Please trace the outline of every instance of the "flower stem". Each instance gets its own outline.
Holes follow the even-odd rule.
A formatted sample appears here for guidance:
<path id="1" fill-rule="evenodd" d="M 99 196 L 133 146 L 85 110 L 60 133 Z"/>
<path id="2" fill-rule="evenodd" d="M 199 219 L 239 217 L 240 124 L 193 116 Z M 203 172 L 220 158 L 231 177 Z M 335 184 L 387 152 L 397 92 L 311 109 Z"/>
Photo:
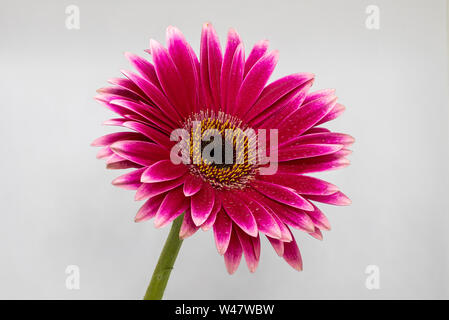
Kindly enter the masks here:
<path id="1" fill-rule="evenodd" d="M 144 300 L 161 300 L 163 295 L 174 264 L 183 241 L 183 240 L 179 238 L 179 233 L 183 219 L 183 213 L 173 221 L 171 229 L 161 253 L 150 282 L 144 297 Z"/>

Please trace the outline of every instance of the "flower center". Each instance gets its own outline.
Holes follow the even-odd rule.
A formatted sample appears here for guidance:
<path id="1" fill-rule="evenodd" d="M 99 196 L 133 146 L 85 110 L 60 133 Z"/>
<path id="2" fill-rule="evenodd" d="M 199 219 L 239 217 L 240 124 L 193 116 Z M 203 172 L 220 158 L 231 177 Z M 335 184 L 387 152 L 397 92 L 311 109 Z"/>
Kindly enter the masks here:
<path id="1" fill-rule="evenodd" d="M 253 178 L 257 172 L 256 155 L 255 153 L 257 138 L 253 132 L 237 118 L 222 112 L 216 113 L 212 111 L 201 111 L 200 113 L 194 114 L 188 118 L 184 125 L 184 129 L 190 134 L 190 143 L 189 147 L 190 157 L 190 170 L 191 174 L 197 175 L 217 189 L 243 189 Z"/>

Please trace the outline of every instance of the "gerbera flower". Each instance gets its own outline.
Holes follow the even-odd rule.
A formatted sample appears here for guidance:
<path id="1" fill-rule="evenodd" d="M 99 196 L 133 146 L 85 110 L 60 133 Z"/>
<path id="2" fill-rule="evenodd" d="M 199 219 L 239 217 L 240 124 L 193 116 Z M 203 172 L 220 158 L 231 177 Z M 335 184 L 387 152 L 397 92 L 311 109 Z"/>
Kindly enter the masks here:
<path id="1" fill-rule="evenodd" d="M 334 184 L 306 175 L 311 173 L 342 168 L 350 163 L 345 157 L 351 152 L 346 148 L 354 142 L 352 136 L 333 132 L 321 126 L 339 116 L 345 108 L 337 102 L 334 90 L 309 91 L 314 81 L 314 75 L 310 73 L 295 73 L 267 84 L 278 60 L 278 51 L 268 51 L 268 42 L 264 40 L 257 43 L 246 57 L 240 36 L 231 28 L 223 55 L 217 35 L 211 24 L 204 24 L 202 32 L 199 59 L 180 31 L 174 27 L 167 28 L 167 48 L 154 40 L 150 41 L 151 62 L 132 53 L 125 54 L 137 72 L 122 71 L 124 77 L 109 80 L 112 86 L 100 89 L 96 99 L 120 116 L 105 122 L 106 125 L 120 126 L 132 130 L 109 134 L 95 140 L 92 145 L 102 147 L 97 156 L 106 160 L 108 169 L 133 169 L 113 181 L 114 185 L 127 189 L 136 190 L 135 200 L 146 200 L 134 219 L 138 222 L 153 218 L 156 227 L 163 227 L 184 213 L 179 237 L 183 239 L 193 235 L 199 228 L 206 230 L 213 229 L 217 250 L 224 258 L 227 270 L 232 274 L 237 270 L 243 254 L 250 271 L 255 272 L 260 256 L 260 234 L 267 238 L 278 255 L 295 269 L 302 270 L 302 259 L 291 228 L 298 229 L 318 239 L 322 239 L 321 231 L 330 229 L 329 221 L 316 204 L 348 205 L 350 201 Z M 249 161 L 248 146 L 244 149 L 243 161 L 224 164 L 215 163 L 203 158 L 194 159 L 194 150 L 202 152 L 205 147 L 202 143 L 195 147 L 192 138 L 187 144 L 189 163 L 174 164 L 169 155 L 177 142 L 170 139 L 173 131 L 179 128 L 194 134 L 193 123 L 199 124 L 201 134 L 212 128 L 221 133 L 225 142 L 235 148 L 235 141 L 224 136 L 225 129 L 277 129 L 277 147 L 271 148 L 269 153 L 276 153 L 276 173 L 262 175 L 261 170 L 267 166 Z M 268 144 L 275 141 L 267 131 Z"/>

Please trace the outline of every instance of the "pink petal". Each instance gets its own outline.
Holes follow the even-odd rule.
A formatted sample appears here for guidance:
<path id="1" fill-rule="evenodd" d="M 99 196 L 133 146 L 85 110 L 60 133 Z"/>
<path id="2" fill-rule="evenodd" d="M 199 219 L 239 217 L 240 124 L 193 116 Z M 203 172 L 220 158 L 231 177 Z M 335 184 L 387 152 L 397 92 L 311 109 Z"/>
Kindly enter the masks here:
<path id="1" fill-rule="evenodd" d="M 345 106 L 338 103 L 325 115 L 327 116 L 323 117 L 320 121 L 318 121 L 316 125 L 319 125 L 332 120 L 340 116 L 345 110 Z"/>
<path id="2" fill-rule="evenodd" d="M 236 114 L 236 101 L 239 90 L 240 90 L 243 79 L 244 57 L 244 51 L 243 44 L 240 44 L 235 51 L 230 69 L 227 86 L 227 92 L 225 97 L 223 98 L 226 102 L 223 107 L 226 112 L 232 114 Z"/>
<path id="3" fill-rule="evenodd" d="M 268 80 L 275 68 L 278 58 L 278 51 L 272 51 L 274 52 L 265 55 L 257 61 L 247 74 L 243 81 L 237 96 L 237 100 L 236 105 L 237 115 L 241 115 L 245 113 L 254 103 L 258 98 Z"/>
<path id="4" fill-rule="evenodd" d="M 185 104 L 189 102 L 186 87 L 173 60 L 166 49 L 159 43 L 151 38 L 150 43 L 150 47 L 157 75 L 163 89 L 166 95 L 183 117 L 187 116 L 188 112 L 194 107 L 191 105 L 186 108 Z"/>
<path id="5" fill-rule="evenodd" d="M 283 256 L 284 248 L 284 242 L 278 239 L 275 239 L 268 236 L 266 236 L 269 241 L 277 254 L 281 257 Z"/>
<path id="6" fill-rule="evenodd" d="M 224 254 L 224 258 L 226 267 L 229 274 L 233 274 L 237 269 L 240 263 L 242 254 L 242 248 L 238 237 L 235 231 L 233 229 L 231 236 L 228 247 L 225 253 Z"/>
<path id="7" fill-rule="evenodd" d="M 305 199 L 302 197 L 291 188 L 286 187 L 270 183 L 263 181 L 256 180 L 251 182 L 251 185 L 258 191 L 263 194 L 272 199 L 296 208 L 301 209 L 308 211 L 313 210 L 313 206 Z"/>
<path id="8" fill-rule="evenodd" d="M 181 239 L 185 239 L 189 237 L 195 233 L 199 228 L 194 223 L 192 219 L 190 209 L 187 209 L 185 213 L 183 218 L 183 222 L 181 226 L 179 236 Z"/>
<path id="9" fill-rule="evenodd" d="M 239 228 L 235 228 L 242 247 L 246 262 L 249 270 L 253 273 L 256 269 L 258 265 L 260 254 L 260 240 L 259 236 L 255 237 L 251 237 L 249 236 Z"/>
<path id="10" fill-rule="evenodd" d="M 222 60 L 222 56 L 221 49 L 217 34 L 211 24 L 207 23 L 203 25 L 201 40 L 200 54 L 201 58 L 200 63 L 202 84 L 205 90 L 206 102 L 209 107 L 213 110 L 218 110 L 220 103 L 220 84 Z"/>
<path id="11" fill-rule="evenodd" d="M 315 157 L 334 153 L 340 150 L 344 147 L 343 145 L 333 144 L 307 144 L 303 145 L 297 145 L 285 147 L 281 147 L 278 153 L 278 161 L 281 162 L 299 159 Z"/>
<path id="12" fill-rule="evenodd" d="M 279 163 L 278 169 L 277 173 L 284 173 L 299 174 L 326 171 L 339 169 L 348 166 L 350 162 L 341 154 L 342 150 L 333 154 L 317 157 L 311 158 L 307 158 L 286 162 Z"/>
<path id="13" fill-rule="evenodd" d="M 173 144 L 174 143 L 170 141 L 169 137 L 158 130 L 154 129 L 154 128 L 139 122 L 133 121 L 128 121 L 124 123 L 124 127 L 134 130 L 144 135 L 156 143 L 160 146 L 166 149 L 170 150 L 170 148 Z"/>
<path id="14" fill-rule="evenodd" d="M 147 97 L 142 89 L 134 82 L 131 79 L 127 78 L 128 79 L 122 78 L 113 78 L 108 80 L 109 83 L 116 85 L 124 89 L 139 98 L 136 100 L 141 100 L 148 101 L 148 97 Z"/>
<path id="15" fill-rule="evenodd" d="M 239 195 L 244 203 L 245 203 L 252 213 L 256 220 L 259 231 L 265 233 L 265 234 L 278 239 L 282 237 L 281 233 L 280 228 L 278 224 L 271 214 L 267 210 L 263 205 L 250 196 L 255 192 L 250 192 L 245 190 L 244 192 L 240 192 Z"/>
<path id="16" fill-rule="evenodd" d="M 273 212 L 275 212 L 282 222 L 287 224 L 300 230 L 308 232 L 312 232 L 316 229 L 312 220 L 307 214 L 306 212 L 286 205 L 284 205 L 268 199 L 265 199 L 264 202 L 266 206 L 271 208 Z"/>
<path id="17" fill-rule="evenodd" d="M 241 229 L 247 233 L 252 236 L 256 236 L 258 234 L 258 230 L 256 221 L 254 217 L 249 209 L 240 199 L 235 197 L 232 192 L 228 191 L 224 191 L 220 193 L 222 205 L 224 209 L 229 216 Z"/>
<path id="18" fill-rule="evenodd" d="M 199 75 L 196 68 L 197 58 L 192 49 L 185 39 L 182 33 L 176 28 L 171 26 L 167 28 L 167 43 L 168 51 L 175 64 L 180 76 L 184 83 L 189 103 L 180 107 L 184 108 L 183 114 L 187 114 L 193 110 L 194 106 L 198 104 L 199 80 Z M 188 105 L 191 106 L 189 111 Z"/>
<path id="19" fill-rule="evenodd" d="M 112 150 L 108 147 L 110 146 L 106 146 L 99 150 L 96 156 L 97 159 L 104 159 L 109 157 L 114 154 Z"/>
<path id="20" fill-rule="evenodd" d="M 117 98 L 119 97 L 128 99 L 133 100 L 140 100 L 140 96 L 126 89 L 116 86 L 112 86 L 114 87 L 106 87 L 95 90 L 100 94 L 112 95 Z"/>
<path id="21" fill-rule="evenodd" d="M 265 112 L 266 116 L 273 114 L 277 109 L 272 107 L 274 103 L 278 101 L 292 91 L 297 88 L 314 79 L 314 75 L 310 73 L 300 73 L 298 74 L 294 74 L 284 77 L 273 82 L 264 88 L 258 99 L 252 108 L 246 113 L 245 120 L 248 121 L 252 119 L 261 114 L 268 109 L 274 109 L 270 112 Z"/>
<path id="22" fill-rule="evenodd" d="M 167 194 L 161 194 L 147 200 L 144 205 L 140 208 L 135 218 L 135 222 L 139 222 L 147 220 L 153 218 L 156 214 L 162 202 L 166 195 Z"/>
<path id="23" fill-rule="evenodd" d="M 114 143 L 115 142 L 125 140 L 138 140 L 143 141 L 147 139 L 142 135 L 143 134 L 132 132 L 117 132 L 109 134 L 108 134 L 98 138 L 94 140 L 91 144 L 91 146 L 108 146 Z"/>
<path id="24" fill-rule="evenodd" d="M 222 255 L 226 252 L 231 238 L 232 225 L 232 221 L 224 211 L 223 209 L 218 211 L 215 223 L 214 222 L 213 228 L 215 241 L 218 252 Z"/>
<path id="25" fill-rule="evenodd" d="M 155 162 L 168 157 L 169 156 L 168 151 L 162 148 L 158 145 L 153 143 L 141 141 L 131 141 L 128 140 L 124 141 L 120 141 L 113 143 L 110 147 L 113 152 L 119 155 L 124 158 L 144 166 L 152 165 Z"/>
<path id="26" fill-rule="evenodd" d="M 129 52 L 125 52 L 125 55 L 130 62 L 133 66 L 144 78 L 160 88 L 160 84 L 156 74 L 154 66 L 148 61 L 145 59 Z"/>
<path id="27" fill-rule="evenodd" d="M 195 224 L 199 227 L 208 218 L 212 211 L 214 205 L 215 195 L 215 191 L 208 183 L 204 183 L 200 191 L 195 194 L 191 197 L 191 206 L 192 218 Z"/>
<path id="28" fill-rule="evenodd" d="M 224 111 L 232 114 L 232 111 L 235 105 L 235 99 L 243 79 L 243 74 L 245 61 L 243 45 L 239 36 L 235 30 L 231 29 L 228 34 L 228 38 L 221 71 L 221 106 Z"/>
<path id="29" fill-rule="evenodd" d="M 302 134 L 317 123 L 320 120 L 333 108 L 336 102 L 336 98 L 332 95 L 328 95 L 304 104 L 282 123 L 282 130 L 279 130 L 279 143 L 282 144 L 287 142 Z"/>
<path id="30" fill-rule="evenodd" d="M 309 90 L 313 83 L 313 80 L 309 80 L 309 81 L 297 88 L 292 91 L 276 102 L 272 107 L 267 110 L 257 118 L 253 120 L 252 125 L 260 126 L 264 128 L 281 128 L 283 122 L 300 108 Z M 272 116 L 274 113 L 276 116 Z"/>
<path id="31" fill-rule="evenodd" d="M 183 175 L 187 172 L 187 168 L 184 164 L 180 164 L 176 165 L 171 162 L 171 160 L 161 160 L 151 165 L 146 169 L 142 175 L 141 181 L 147 183 L 159 182 L 171 180 L 175 179 Z"/>
<path id="32" fill-rule="evenodd" d="M 245 78 L 247 74 L 258 60 L 263 56 L 264 56 L 268 49 L 269 42 L 266 40 L 261 40 L 255 44 L 248 57 L 245 64 L 244 76 Z"/>
<path id="33" fill-rule="evenodd" d="M 332 194 L 338 191 L 338 187 L 332 184 L 322 180 L 312 177 L 301 175 L 296 175 L 284 174 L 280 173 L 280 174 L 261 176 L 260 177 L 261 180 L 280 185 L 288 187 L 294 189 L 297 193 L 302 194 L 323 195 L 327 195 Z"/>
<path id="34" fill-rule="evenodd" d="M 163 113 L 159 109 L 149 105 L 143 104 L 121 99 L 111 100 L 110 104 L 128 109 L 129 111 L 128 113 L 136 114 L 145 120 L 144 122 L 148 122 L 153 125 L 158 127 L 162 130 L 169 134 L 173 131 L 173 128 L 176 128 L 176 124 L 175 120 L 171 116 L 167 116 Z M 126 117 L 131 118 L 127 113 Z"/>
<path id="35" fill-rule="evenodd" d="M 142 166 L 128 160 L 123 160 L 123 161 L 107 164 L 106 168 L 109 169 L 124 169 L 135 168 L 139 168 Z"/>
<path id="36" fill-rule="evenodd" d="M 319 228 L 315 228 L 315 231 L 308 234 L 315 238 L 319 240 L 323 240 L 323 236 L 322 233 Z"/>
<path id="37" fill-rule="evenodd" d="M 185 197 L 182 191 L 182 188 L 178 187 L 177 189 L 174 189 L 168 192 L 161 204 L 156 214 L 155 218 L 154 223 L 157 228 L 163 227 L 172 221 L 186 210 L 189 206 L 189 201 Z"/>
<path id="38" fill-rule="evenodd" d="M 175 109 L 163 92 L 156 86 L 152 83 L 147 80 L 132 73 L 122 70 L 122 73 L 128 78 L 134 82 L 144 93 L 148 100 L 149 99 L 169 118 L 176 122 L 177 121 L 182 121 L 182 118 L 176 108 Z"/>
<path id="39" fill-rule="evenodd" d="M 284 250 L 283 257 L 286 262 L 295 269 L 301 272 L 303 268 L 301 255 L 297 244 L 292 234 L 293 241 L 289 242 L 284 242 Z"/>
<path id="40" fill-rule="evenodd" d="M 336 192 L 336 193 L 329 195 L 322 196 L 314 195 L 307 195 L 307 198 L 311 200 L 333 205 L 344 206 L 349 205 L 351 204 L 351 200 L 345 195 L 341 192 Z"/>
<path id="41" fill-rule="evenodd" d="M 143 183 L 139 188 L 136 193 L 135 198 L 136 201 L 142 200 L 149 197 L 153 197 L 162 193 L 164 193 L 177 187 L 183 184 L 184 180 L 184 177 L 180 177 L 180 178 L 168 181 L 153 183 Z"/>
<path id="42" fill-rule="evenodd" d="M 189 174 L 191 175 L 186 175 L 186 178 L 184 184 L 183 189 L 185 196 L 191 196 L 197 193 L 201 188 L 203 184 L 203 180 L 200 178 L 196 176 Z"/>
<path id="43" fill-rule="evenodd" d="M 141 169 L 134 170 L 118 177 L 112 181 L 112 184 L 119 187 L 130 190 L 134 190 L 138 189 L 141 185 L 142 184 L 140 180 L 142 174 L 145 169 L 146 168 L 139 168 Z"/>
<path id="44" fill-rule="evenodd" d="M 296 138 L 289 143 L 288 144 L 289 146 L 294 145 L 321 144 L 338 144 L 343 145 L 347 147 L 354 143 L 354 139 L 352 136 L 345 134 L 333 132 L 322 132 L 320 133 L 315 133 L 303 135 Z"/>
<path id="45" fill-rule="evenodd" d="M 330 224 L 326 216 L 314 205 L 314 211 L 308 211 L 307 213 L 312 220 L 316 227 L 317 227 L 324 230 L 330 230 L 331 228 Z"/>
<path id="46" fill-rule="evenodd" d="M 202 230 L 205 231 L 209 230 L 214 224 L 215 223 L 218 212 L 222 209 L 222 207 L 220 199 L 217 197 L 215 197 L 214 206 L 212 209 L 211 213 L 204 223 L 201 226 Z"/>

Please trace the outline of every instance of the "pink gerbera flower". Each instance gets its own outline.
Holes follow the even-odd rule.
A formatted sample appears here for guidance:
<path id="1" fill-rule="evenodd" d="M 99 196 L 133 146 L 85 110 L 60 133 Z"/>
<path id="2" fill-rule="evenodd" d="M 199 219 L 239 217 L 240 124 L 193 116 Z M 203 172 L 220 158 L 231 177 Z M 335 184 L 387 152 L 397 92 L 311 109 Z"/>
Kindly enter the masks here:
<path id="1" fill-rule="evenodd" d="M 282 257 L 295 269 L 302 270 L 302 259 L 291 228 L 299 229 L 318 239 L 322 239 L 321 230 L 330 230 L 329 221 L 315 204 L 349 205 L 350 201 L 335 185 L 306 174 L 341 168 L 350 164 L 345 157 L 351 152 L 346 148 L 355 141 L 349 135 L 332 132 L 321 125 L 339 116 L 345 108 L 337 102 L 334 90 L 309 91 L 314 81 L 314 75 L 310 73 L 296 73 L 267 84 L 278 60 L 278 51 L 268 51 L 268 41 L 259 41 L 246 57 L 240 36 L 233 30 L 229 31 L 226 47 L 223 54 L 216 32 L 210 24 L 204 24 L 202 32 L 199 59 L 180 31 L 172 26 L 167 29 L 167 48 L 151 39 L 149 52 L 152 62 L 130 53 L 125 54 L 137 72 L 122 71 L 125 77 L 110 79 L 111 87 L 99 89 L 96 99 L 120 116 L 104 124 L 124 127 L 133 131 L 111 133 L 95 140 L 92 145 L 102 147 L 97 158 L 106 159 L 108 169 L 133 169 L 113 181 L 114 185 L 127 189 L 136 190 L 136 200 L 146 200 L 134 219 L 138 222 L 153 218 L 156 227 L 163 227 L 184 213 L 179 237 L 183 239 L 192 235 L 200 228 L 204 230 L 213 229 L 217 250 L 224 258 L 227 270 L 232 274 L 238 267 L 243 253 L 250 272 L 255 272 L 260 256 L 260 235 L 265 235 L 278 255 Z M 180 128 L 193 133 L 193 122 L 199 123 L 201 132 L 211 128 L 223 132 L 227 129 L 278 129 L 277 148 L 269 150 L 277 154 L 276 173 L 268 175 L 259 174 L 264 165 L 251 162 L 245 148 L 242 163 L 219 164 L 202 159 L 195 162 L 174 164 L 169 156 L 176 142 L 170 139 L 172 132 Z M 192 161 L 195 147 L 190 140 L 188 154 Z M 234 146 L 236 141 L 222 137 Z M 204 150 L 202 143 L 198 148 Z"/>

